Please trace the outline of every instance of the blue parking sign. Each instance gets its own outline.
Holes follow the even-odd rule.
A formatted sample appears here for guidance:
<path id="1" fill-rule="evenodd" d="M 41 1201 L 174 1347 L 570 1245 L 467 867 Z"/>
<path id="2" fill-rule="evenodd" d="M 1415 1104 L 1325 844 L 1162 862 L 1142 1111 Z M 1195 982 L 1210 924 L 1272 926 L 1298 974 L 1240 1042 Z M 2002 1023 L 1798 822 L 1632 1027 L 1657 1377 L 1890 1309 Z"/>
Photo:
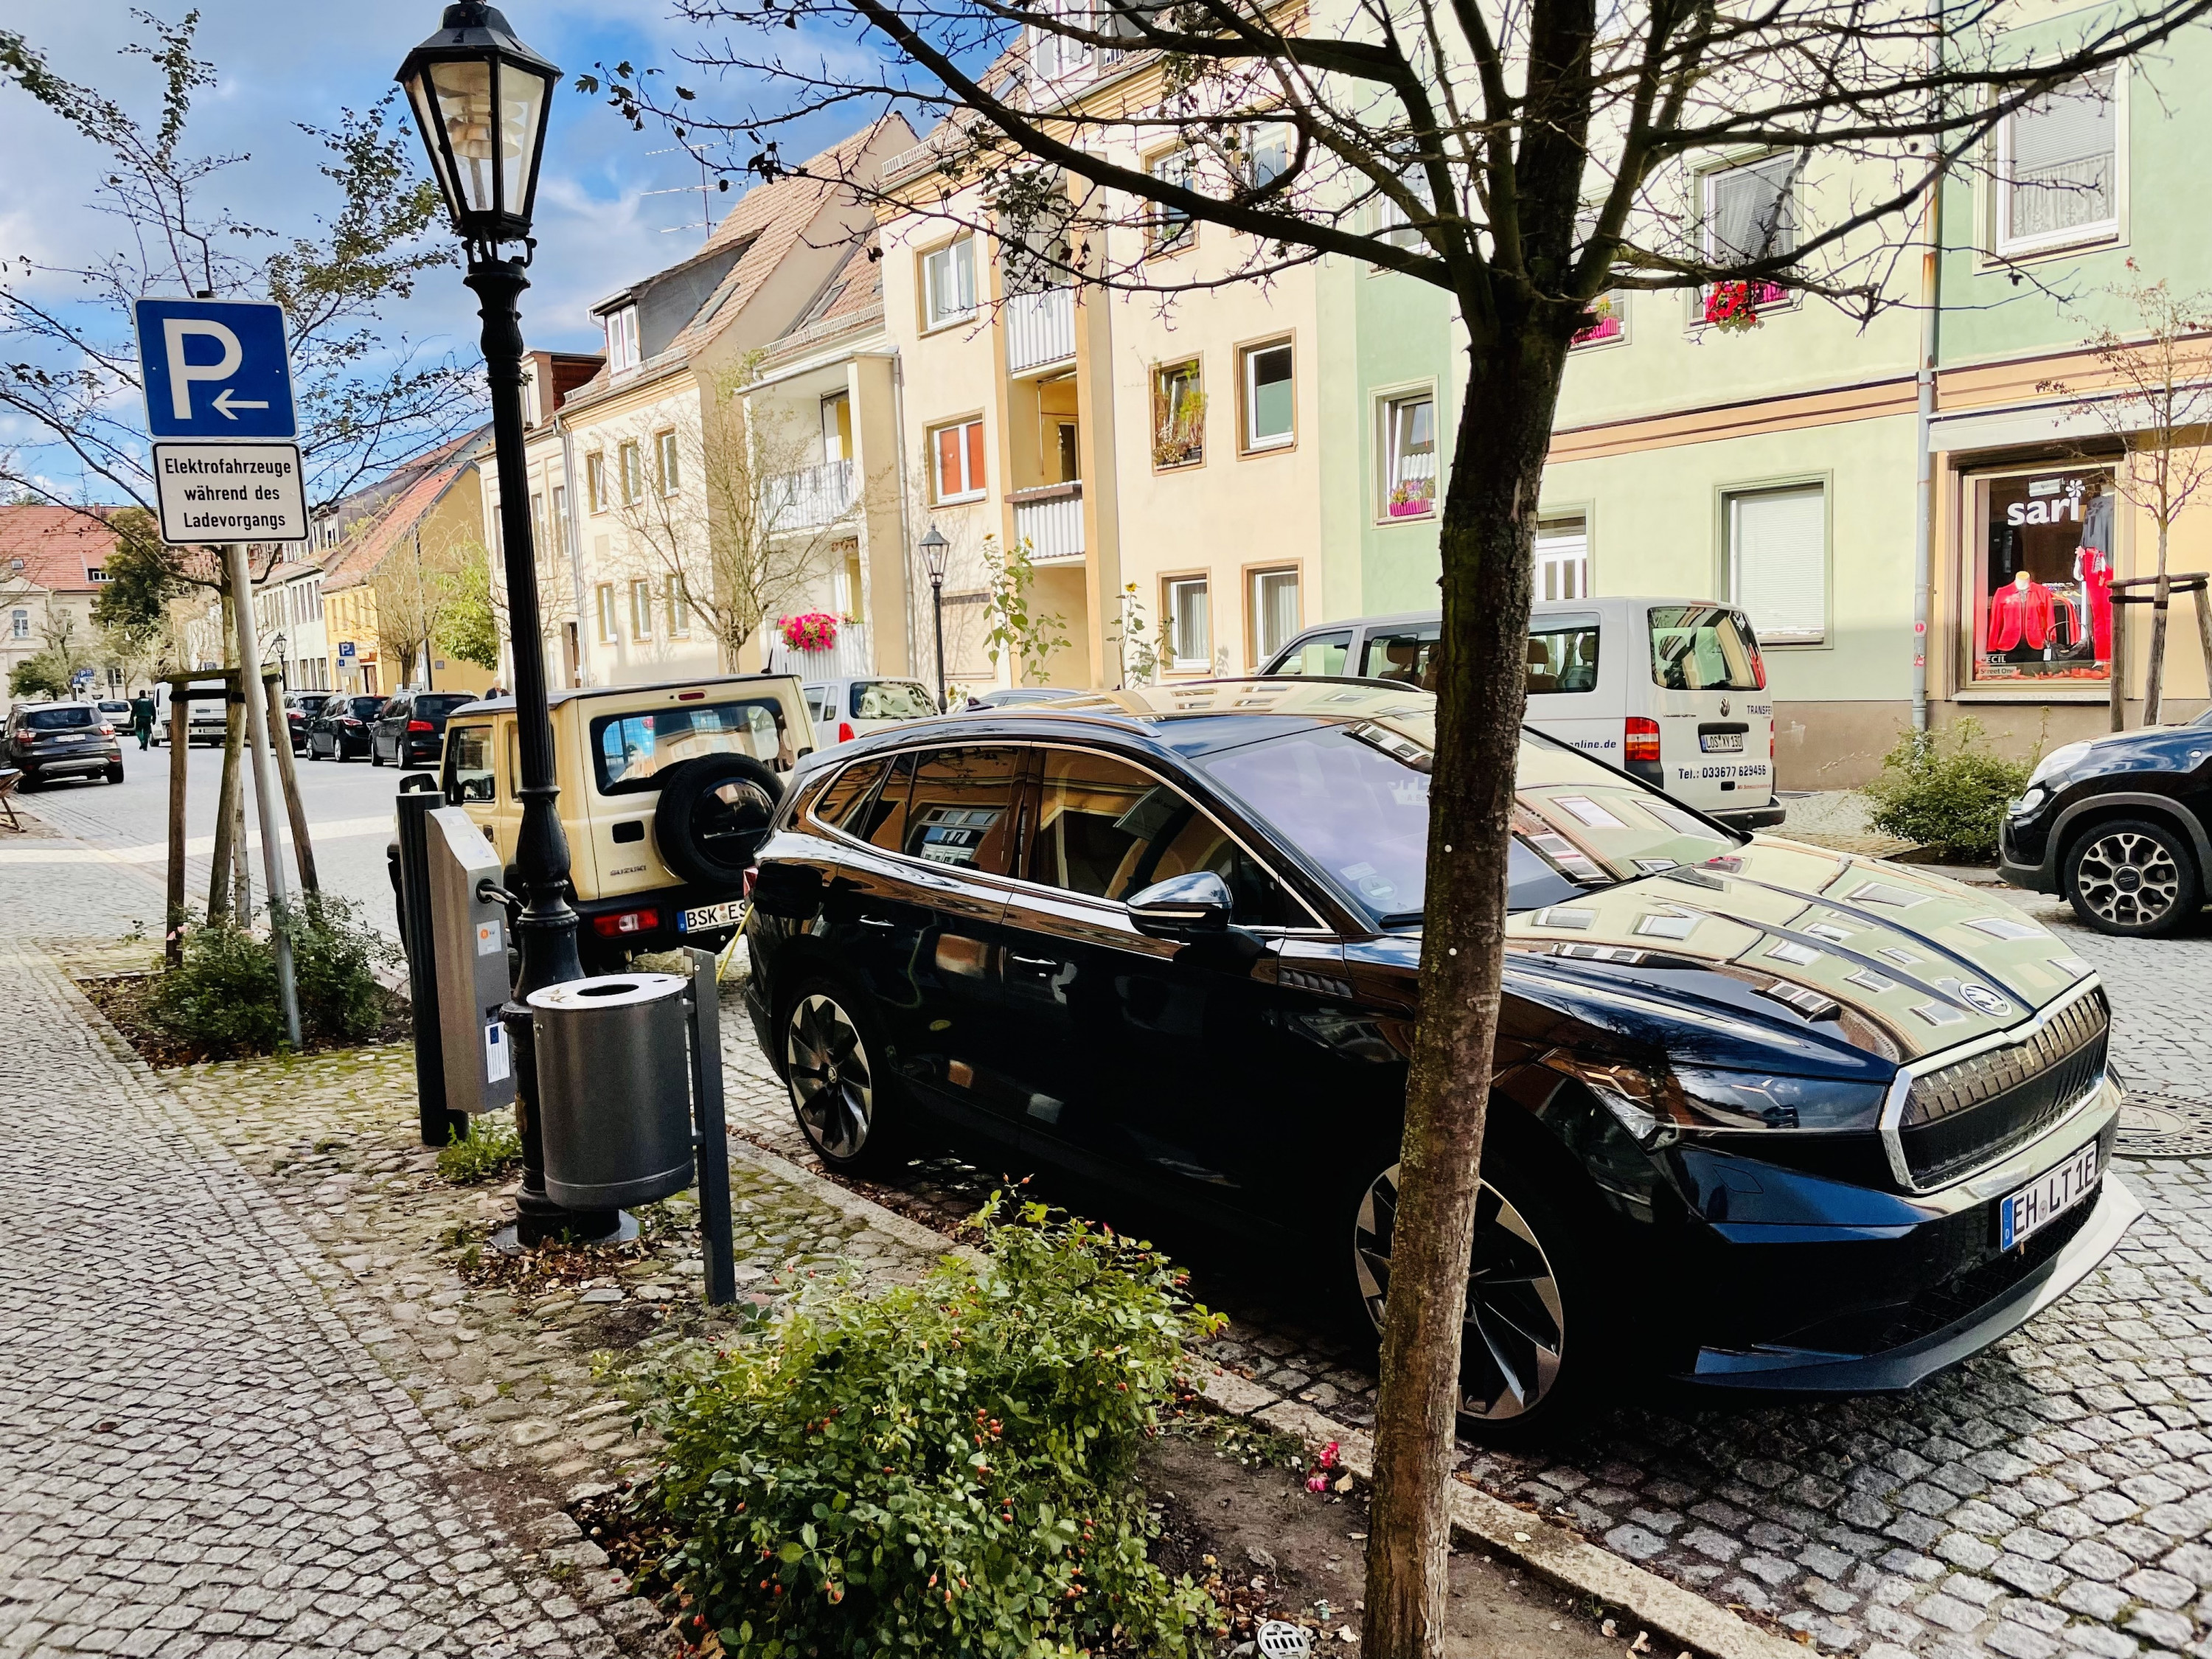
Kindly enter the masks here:
<path id="1" fill-rule="evenodd" d="M 297 434 L 283 309 L 266 301 L 140 299 L 135 307 L 150 435 L 157 439 L 270 441 L 292 439 Z"/>

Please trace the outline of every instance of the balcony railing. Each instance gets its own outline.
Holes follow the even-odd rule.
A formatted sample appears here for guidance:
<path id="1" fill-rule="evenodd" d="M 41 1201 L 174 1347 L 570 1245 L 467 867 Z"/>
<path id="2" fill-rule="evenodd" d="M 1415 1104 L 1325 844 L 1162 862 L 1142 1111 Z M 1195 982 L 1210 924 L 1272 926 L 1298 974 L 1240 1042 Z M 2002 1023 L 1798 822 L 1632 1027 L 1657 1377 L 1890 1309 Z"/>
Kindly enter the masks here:
<path id="1" fill-rule="evenodd" d="M 1076 353 L 1073 288 L 1057 285 L 1040 292 L 1009 295 L 1005 303 L 1008 371 L 1017 374 L 1073 358 Z"/>
<path id="2" fill-rule="evenodd" d="M 848 511 L 853 505 L 854 467 L 851 459 L 838 459 L 770 477 L 767 483 L 765 507 L 769 525 L 777 532 L 816 528 L 831 523 Z"/>
<path id="3" fill-rule="evenodd" d="M 876 671 L 866 623 L 847 620 L 839 629 L 835 647 L 826 651 L 795 651 L 785 646 L 772 619 L 763 628 L 768 647 L 765 657 L 766 672 L 791 672 L 804 680 L 821 680 L 871 675 Z"/>
<path id="4" fill-rule="evenodd" d="M 1039 563 L 1081 559 L 1085 553 L 1080 484 L 1073 483 L 1029 493 L 1042 499 L 1024 500 L 1018 496 L 1014 501 L 1016 536 L 1028 544 L 1032 562 Z"/>

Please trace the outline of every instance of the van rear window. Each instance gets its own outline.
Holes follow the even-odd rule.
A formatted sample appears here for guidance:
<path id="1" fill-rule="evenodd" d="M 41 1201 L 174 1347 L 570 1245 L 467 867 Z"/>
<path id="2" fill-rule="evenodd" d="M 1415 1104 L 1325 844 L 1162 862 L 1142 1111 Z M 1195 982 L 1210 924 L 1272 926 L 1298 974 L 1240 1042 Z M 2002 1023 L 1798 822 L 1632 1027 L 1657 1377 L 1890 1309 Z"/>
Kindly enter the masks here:
<path id="1" fill-rule="evenodd" d="M 1653 680 L 1660 688 L 1675 690 L 1754 690 L 1765 689 L 1763 661 L 1756 638 L 1747 620 L 1736 611 L 1723 606 L 1661 606 L 1649 611 Z"/>
<path id="2" fill-rule="evenodd" d="M 590 741 L 599 793 L 607 795 L 659 789 L 659 775 L 684 762 L 707 754 L 733 753 L 750 756 L 781 770 L 788 770 L 796 758 L 785 735 L 781 706 L 775 699 L 764 699 L 670 708 L 643 713 L 601 716 L 590 723 Z"/>

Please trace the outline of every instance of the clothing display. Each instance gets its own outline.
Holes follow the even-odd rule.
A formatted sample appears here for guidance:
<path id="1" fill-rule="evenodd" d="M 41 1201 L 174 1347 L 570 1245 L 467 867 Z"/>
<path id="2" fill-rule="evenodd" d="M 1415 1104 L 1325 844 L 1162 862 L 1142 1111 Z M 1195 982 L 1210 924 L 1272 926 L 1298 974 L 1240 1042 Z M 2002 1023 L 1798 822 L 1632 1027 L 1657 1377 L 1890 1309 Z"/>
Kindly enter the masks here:
<path id="1" fill-rule="evenodd" d="M 2052 634 L 2054 603 L 2051 589 L 2028 579 L 2002 588 L 1991 598 L 1987 648 L 1990 654 L 2012 652 L 2023 645 L 2039 653 Z"/>
<path id="2" fill-rule="evenodd" d="M 2095 657 L 2100 660 L 2109 660 L 2112 653 L 2112 590 L 2113 567 L 2112 543 L 2115 515 L 2112 493 L 2100 494 L 2089 503 L 2084 516 L 2081 545 L 2075 560 L 2075 574 L 2082 584 L 2089 612 Z"/>

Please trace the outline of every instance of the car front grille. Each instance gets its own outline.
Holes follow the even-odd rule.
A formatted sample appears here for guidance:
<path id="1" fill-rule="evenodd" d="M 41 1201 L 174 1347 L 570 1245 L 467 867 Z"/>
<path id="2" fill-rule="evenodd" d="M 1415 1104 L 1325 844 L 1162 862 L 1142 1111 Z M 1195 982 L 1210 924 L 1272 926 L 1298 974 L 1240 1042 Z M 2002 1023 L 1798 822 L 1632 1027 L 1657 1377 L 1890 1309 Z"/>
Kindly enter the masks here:
<path id="1" fill-rule="evenodd" d="M 1977 1054 L 1913 1079 L 1899 1121 L 1899 1136 L 1906 1168 L 1916 1188 L 1931 1188 L 1996 1160 L 2041 1133 L 2089 1092 L 2106 1072 L 2110 1012 L 2101 989 L 2092 989 L 2025 1038 Z"/>

